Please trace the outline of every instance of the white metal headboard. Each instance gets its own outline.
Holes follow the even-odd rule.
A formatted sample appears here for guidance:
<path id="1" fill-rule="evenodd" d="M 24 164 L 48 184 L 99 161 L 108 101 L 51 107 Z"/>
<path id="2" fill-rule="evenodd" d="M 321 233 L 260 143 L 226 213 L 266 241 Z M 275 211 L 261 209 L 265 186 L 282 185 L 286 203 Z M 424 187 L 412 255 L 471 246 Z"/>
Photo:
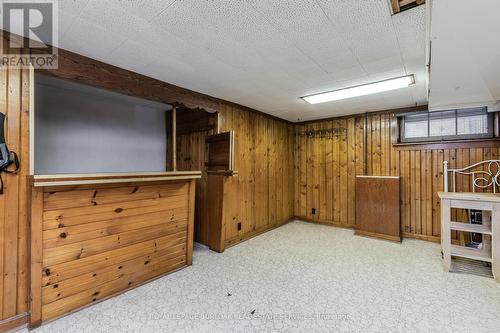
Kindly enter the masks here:
<path id="1" fill-rule="evenodd" d="M 497 191 L 500 187 L 500 160 L 485 160 L 460 169 L 448 169 L 448 161 L 444 161 L 444 170 L 443 174 L 444 182 L 444 191 L 448 193 L 448 176 L 451 172 L 452 187 L 452 191 L 456 193 L 456 179 L 458 174 L 471 176 L 471 182 L 472 192 L 474 192 L 478 189 L 486 189 L 491 187 L 493 193 L 497 193 Z M 483 170 L 473 170 L 481 166 L 483 166 Z"/>

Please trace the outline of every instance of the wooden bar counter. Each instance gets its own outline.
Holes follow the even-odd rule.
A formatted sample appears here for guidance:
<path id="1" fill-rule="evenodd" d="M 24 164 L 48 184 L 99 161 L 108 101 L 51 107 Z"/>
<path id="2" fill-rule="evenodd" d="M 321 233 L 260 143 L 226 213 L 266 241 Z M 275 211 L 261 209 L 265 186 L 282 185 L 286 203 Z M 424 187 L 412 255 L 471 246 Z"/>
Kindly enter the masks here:
<path id="1" fill-rule="evenodd" d="M 201 172 L 179 172 L 93 174 L 77 175 L 73 174 L 32 176 L 31 215 L 31 311 L 30 324 L 33 328 L 45 321 L 53 319 L 107 298 L 184 267 L 192 264 L 195 179 L 201 177 Z"/>

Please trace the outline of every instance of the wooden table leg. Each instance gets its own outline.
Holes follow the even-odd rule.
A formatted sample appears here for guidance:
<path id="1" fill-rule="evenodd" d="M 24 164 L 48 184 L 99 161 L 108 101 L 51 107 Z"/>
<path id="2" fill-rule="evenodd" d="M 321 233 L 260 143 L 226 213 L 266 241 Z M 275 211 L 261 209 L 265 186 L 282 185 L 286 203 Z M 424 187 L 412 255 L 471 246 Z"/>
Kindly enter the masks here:
<path id="1" fill-rule="evenodd" d="M 482 251 L 489 256 L 491 252 L 491 236 L 483 233 L 482 238 Z M 490 211 L 483 210 L 482 213 L 482 224 L 483 226 L 491 228 L 491 216 L 492 212 Z"/>
<path id="2" fill-rule="evenodd" d="M 447 273 L 450 269 L 451 263 L 451 229 L 450 231 L 451 214 L 450 201 L 447 199 L 442 199 L 441 202 L 441 246 L 443 254 L 443 268 Z"/>
<path id="3" fill-rule="evenodd" d="M 492 271 L 496 281 L 500 283 L 500 204 L 494 204 L 492 214 L 491 220 L 492 234 L 491 240 L 492 260 Z"/>

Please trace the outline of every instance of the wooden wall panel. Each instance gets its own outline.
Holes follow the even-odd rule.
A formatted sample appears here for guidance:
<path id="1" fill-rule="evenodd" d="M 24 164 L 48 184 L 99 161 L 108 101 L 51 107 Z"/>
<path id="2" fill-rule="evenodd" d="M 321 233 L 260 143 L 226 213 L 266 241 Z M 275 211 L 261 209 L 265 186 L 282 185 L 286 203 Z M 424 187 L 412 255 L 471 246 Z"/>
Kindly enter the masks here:
<path id="1" fill-rule="evenodd" d="M 5 132 L 6 141 L 10 150 L 16 152 L 22 161 L 19 174 L 1 174 L 4 183 L 4 194 L 0 196 L 0 319 L 7 319 L 27 312 L 28 308 L 28 195 L 27 177 L 29 172 L 29 89 L 30 85 L 29 70 L 21 69 L 8 69 L 2 68 L 0 72 L 0 112 L 6 113 Z"/>
<path id="2" fill-rule="evenodd" d="M 473 146 L 463 142 L 460 146 L 443 144 L 427 145 L 416 145 L 409 147 L 394 147 L 391 142 L 392 112 L 389 111 L 300 124 L 296 125 L 296 154 L 295 161 L 296 187 L 294 207 L 296 216 L 316 222 L 349 227 L 355 227 L 354 202 L 355 194 L 353 185 L 355 175 L 365 175 L 401 176 L 401 211 L 403 236 L 439 242 L 440 232 L 440 202 L 436 192 L 443 190 L 443 161 L 448 160 L 451 168 L 466 166 L 482 160 L 498 158 L 500 146 L 499 141 L 478 143 Z M 304 133 L 310 130 L 332 128 L 340 134 L 332 137 L 307 137 Z M 458 186 L 461 191 L 470 191 L 469 178 L 460 177 Z M 464 243 L 467 237 L 462 233 L 453 233 L 454 240 Z M 456 220 L 466 221 L 466 216 L 463 211 L 454 212 Z M 316 214 L 312 214 L 312 208 L 316 208 Z M 329 145 L 334 145 L 331 151 Z"/>
<path id="3" fill-rule="evenodd" d="M 226 105 L 220 105 L 221 131 L 235 130 L 235 149 L 236 155 L 235 168 L 239 173 L 237 177 L 232 177 L 229 186 L 229 202 L 223 205 L 233 207 L 226 211 L 226 244 L 233 244 L 258 233 L 283 224 L 293 217 L 294 167 L 294 151 L 289 147 L 294 146 L 294 126 L 281 121 Z M 242 223 L 241 230 L 237 230 L 238 223 Z"/>
<path id="4" fill-rule="evenodd" d="M 195 239 L 198 240 L 208 241 L 208 228 L 203 228 L 204 224 L 201 222 L 207 217 L 207 203 L 204 199 L 208 196 L 207 189 L 207 178 L 206 169 L 204 168 L 205 152 L 205 139 L 208 134 L 214 134 L 212 130 L 205 132 L 198 132 L 177 136 L 177 169 L 181 171 L 188 170 L 202 171 L 202 178 L 196 180 L 196 198 L 194 231 Z"/>
<path id="5" fill-rule="evenodd" d="M 310 220 L 341 226 L 354 226 L 354 204 L 355 176 L 363 172 L 362 164 L 364 160 L 364 119 L 353 117 L 349 118 L 329 120 L 301 125 L 296 125 L 296 163 L 300 164 L 295 167 L 296 173 L 296 186 L 294 211 L 295 216 Z M 332 129 L 334 134 L 327 134 L 321 137 L 309 137 L 306 132 L 323 130 Z"/>
<path id="6" fill-rule="evenodd" d="M 224 209 L 224 218 L 226 245 L 231 245 L 264 231 L 283 224 L 293 217 L 293 211 L 295 184 L 294 179 L 295 133 L 293 125 L 228 104 L 221 103 L 219 108 L 218 127 L 218 132 L 235 131 L 235 169 L 239 175 L 226 178 Z M 206 171 L 204 165 L 204 139 L 209 132 L 201 132 L 178 136 L 178 153 L 177 162 L 179 170 L 202 170 L 204 174 L 203 178 L 198 184 L 197 191 L 201 194 L 197 201 L 198 207 L 195 226 L 195 240 L 204 244 L 208 244 L 209 233 L 207 220 L 206 196 L 211 194 L 207 185 Z M 241 229 L 237 230 L 240 223 Z"/>

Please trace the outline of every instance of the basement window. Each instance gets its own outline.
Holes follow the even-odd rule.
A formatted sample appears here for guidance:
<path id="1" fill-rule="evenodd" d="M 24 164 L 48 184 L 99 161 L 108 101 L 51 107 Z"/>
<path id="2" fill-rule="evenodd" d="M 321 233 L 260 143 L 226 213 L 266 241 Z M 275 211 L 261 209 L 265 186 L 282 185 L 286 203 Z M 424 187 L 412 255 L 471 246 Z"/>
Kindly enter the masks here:
<path id="1" fill-rule="evenodd" d="M 494 136 L 493 124 L 494 118 L 494 113 L 488 113 L 486 107 L 482 108 L 473 108 L 431 112 L 421 112 L 398 115 L 399 133 L 399 142 L 417 142 L 438 141 L 468 139 L 491 138 Z"/>

